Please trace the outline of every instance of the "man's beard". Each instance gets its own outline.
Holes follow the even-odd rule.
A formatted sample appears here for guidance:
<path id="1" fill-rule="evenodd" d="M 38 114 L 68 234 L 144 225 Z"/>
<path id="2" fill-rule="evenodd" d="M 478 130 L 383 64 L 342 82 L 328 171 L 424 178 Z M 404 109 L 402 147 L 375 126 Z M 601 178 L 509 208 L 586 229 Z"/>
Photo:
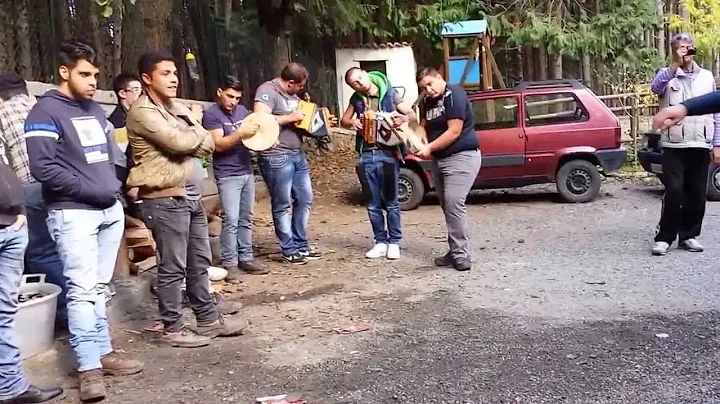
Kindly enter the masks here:
<path id="1" fill-rule="evenodd" d="M 75 99 L 78 100 L 87 100 L 92 99 L 92 97 L 88 98 L 83 94 L 74 86 L 69 81 L 68 85 L 70 92 Z"/>

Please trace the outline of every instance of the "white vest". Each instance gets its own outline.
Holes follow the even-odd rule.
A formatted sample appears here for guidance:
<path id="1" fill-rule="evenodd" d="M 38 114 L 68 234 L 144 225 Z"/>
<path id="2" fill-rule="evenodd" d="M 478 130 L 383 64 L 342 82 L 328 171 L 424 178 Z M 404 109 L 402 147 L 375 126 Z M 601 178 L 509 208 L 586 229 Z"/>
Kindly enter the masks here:
<path id="1" fill-rule="evenodd" d="M 660 146 L 670 148 L 704 148 L 711 149 L 715 126 L 713 114 L 698 116 L 689 116 L 684 119 L 661 134 Z M 689 99 L 715 91 L 715 80 L 711 72 L 698 66 L 694 62 L 692 78 L 690 78 L 680 69 L 675 77 L 668 82 L 664 96 L 661 100 L 661 105 L 664 107 L 677 105 Z"/>

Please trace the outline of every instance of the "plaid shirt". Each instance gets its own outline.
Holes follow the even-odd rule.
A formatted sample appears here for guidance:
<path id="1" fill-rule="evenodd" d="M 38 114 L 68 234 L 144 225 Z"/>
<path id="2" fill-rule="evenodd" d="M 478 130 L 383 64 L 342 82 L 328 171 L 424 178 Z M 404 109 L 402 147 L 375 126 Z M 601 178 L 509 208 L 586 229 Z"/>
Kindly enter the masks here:
<path id="1" fill-rule="evenodd" d="M 24 134 L 24 127 L 26 118 L 36 102 L 35 96 L 17 95 L 0 104 L 0 143 L 9 163 L 13 168 L 17 176 L 22 184 L 28 184 L 36 182 L 30 172 L 29 161 Z"/>

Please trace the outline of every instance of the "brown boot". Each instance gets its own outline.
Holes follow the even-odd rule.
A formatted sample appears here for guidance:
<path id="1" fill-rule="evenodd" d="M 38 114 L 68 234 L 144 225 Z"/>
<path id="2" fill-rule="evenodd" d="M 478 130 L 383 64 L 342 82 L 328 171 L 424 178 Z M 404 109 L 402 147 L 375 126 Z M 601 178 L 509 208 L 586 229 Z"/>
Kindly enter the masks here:
<path id="1" fill-rule="evenodd" d="M 242 283 L 242 273 L 237 266 L 232 266 L 234 267 L 225 267 L 226 270 L 228 274 L 224 280 L 226 282 L 232 284 L 237 284 Z"/>
<path id="2" fill-rule="evenodd" d="M 161 338 L 162 341 L 173 347 L 184 348 L 196 348 L 206 346 L 210 344 L 210 338 L 206 336 L 200 335 L 185 327 L 182 328 L 182 329 L 176 332 L 164 332 Z"/>
<path id="3" fill-rule="evenodd" d="M 240 261 L 238 267 L 238 268 L 248 274 L 255 275 L 264 275 L 269 274 L 269 271 L 253 261 Z"/>
<path id="4" fill-rule="evenodd" d="M 125 359 L 115 352 L 112 352 L 101 359 L 104 375 L 113 376 L 125 376 L 135 374 L 142 372 L 144 368 L 144 364 L 139 361 L 129 359 Z"/>
<path id="5" fill-rule="evenodd" d="M 106 396 L 106 391 L 103 379 L 103 372 L 99 369 L 95 369 L 83 372 L 79 372 L 80 388 L 80 400 L 83 402 L 96 402 L 104 400 Z"/>
<path id="6" fill-rule="evenodd" d="M 235 317 L 226 318 L 219 316 L 218 320 L 212 323 L 204 325 L 197 324 L 196 332 L 199 334 L 210 338 L 223 337 L 229 337 L 242 335 L 248 326 L 248 321 L 241 318 Z"/>

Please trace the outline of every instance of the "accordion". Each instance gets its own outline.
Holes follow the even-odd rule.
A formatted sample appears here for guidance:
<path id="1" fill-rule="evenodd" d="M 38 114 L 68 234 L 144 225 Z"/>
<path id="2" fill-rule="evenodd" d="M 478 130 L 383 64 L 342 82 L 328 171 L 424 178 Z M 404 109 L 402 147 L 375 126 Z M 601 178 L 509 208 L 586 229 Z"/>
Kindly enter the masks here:
<path id="1" fill-rule="evenodd" d="M 393 127 L 390 113 L 379 112 L 368 110 L 363 113 L 360 117 L 363 127 L 362 132 L 362 136 L 367 145 L 375 145 L 394 146 L 404 143 L 403 139 L 399 137 Z"/>
<path id="2" fill-rule="evenodd" d="M 317 138 L 322 138 L 329 135 L 329 111 L 325 108 L 319 108 L 315 103 L 303 101 L 299 102 L 298 110 L 304 114 L 304 119 L 296 124 L 296 127 L 303 130 L 309 136 Z"/>

